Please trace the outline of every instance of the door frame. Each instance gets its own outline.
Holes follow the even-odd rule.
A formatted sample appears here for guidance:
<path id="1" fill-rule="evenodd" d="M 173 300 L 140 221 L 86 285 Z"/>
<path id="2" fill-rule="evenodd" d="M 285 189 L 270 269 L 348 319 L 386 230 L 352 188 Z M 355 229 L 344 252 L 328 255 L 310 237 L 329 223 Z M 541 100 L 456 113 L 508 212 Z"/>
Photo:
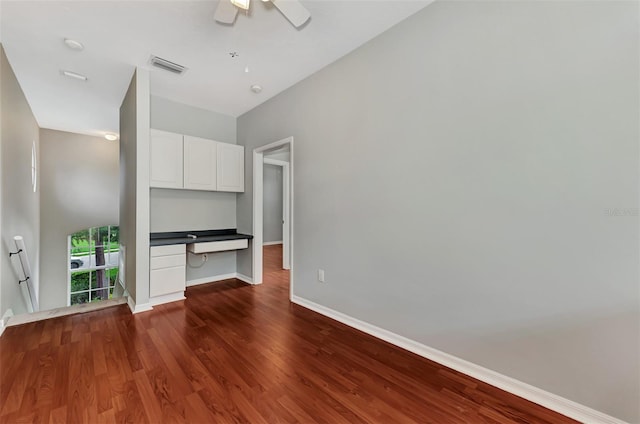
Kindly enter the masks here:
<path id="1" fill-rule="evenodd" d="M 289 214 L 290 210 L 290 178 L 289 169 L 290 167 L 289 162 L 285 161 L 268 158 L 264 158 L 262 163 L 282 167 L 282 173 L 283 177 L 282 182 L 283 204 L 282 231 L 283 253 L 283 269 L 290 270 L 290 227 L 289 222 L 290 218 Z"/>
<path id="2" fill-rule="evenodd" d="M 263 175 L 264 153 L 273 150 L 289 145 L 290 151 L 290 157 L 288 177 L 289 177 L 289 228 L 290 232 L 289 237 L 290 242 L 289 247 L 290 269 L 293 270 L 295 262 L 294 247 L 294 139 L 292 136 L 265 145 L 254 149 L 253 152 L 253 230 L 252 253 L 252 278 L 253 284 L 261 284 L 263 277 Z M 290 299 L 293 294 L 294 283 L 293 272 L 290 272 Z"/>

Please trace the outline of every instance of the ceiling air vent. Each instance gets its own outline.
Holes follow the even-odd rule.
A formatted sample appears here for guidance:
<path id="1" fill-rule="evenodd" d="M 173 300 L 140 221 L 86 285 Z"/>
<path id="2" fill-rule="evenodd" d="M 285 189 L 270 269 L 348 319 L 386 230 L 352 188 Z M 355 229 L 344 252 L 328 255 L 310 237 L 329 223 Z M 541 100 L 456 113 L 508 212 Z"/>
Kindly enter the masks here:
<path id="1" fill-rule="evenodd" d="M 154 66 L 161 69 L 180 75 L 184 73 L 187 69 L 186 67 L 156 56 L 151 56 L 150 63 Z"/>

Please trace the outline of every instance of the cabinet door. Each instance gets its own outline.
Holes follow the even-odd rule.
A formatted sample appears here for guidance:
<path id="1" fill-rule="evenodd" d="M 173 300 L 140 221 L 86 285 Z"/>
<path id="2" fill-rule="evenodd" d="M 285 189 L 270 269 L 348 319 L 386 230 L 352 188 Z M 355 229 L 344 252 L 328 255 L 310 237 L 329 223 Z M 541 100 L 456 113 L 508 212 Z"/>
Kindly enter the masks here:
<path id="1" fill-rule="evenodd" d="M 183 188 L 183 136 L 181 135 L 152 129 L 150 132 L 151 136 L 150 143 L 150 186 L 164 188 Z"/>
<path id="2" fill-rule="evenodd" d="M 150 247 L 150 280 L 149 293 L 152 298 L 158 296 L 174 293 L 184 292 L 186 283 L 186 251 L 185 244 L 178 245 L 154 246 Z"/>
<path id="3" fill-rule="evenodd" d="M 194 137 L 184 135 L 184 188 L 188 189 L 216 191 L 217 187 L 217 141 Z"/>
<path id="4" fill-rule="evenodd" d="M 150 271 L 150 280 L 149 295 L 152 297 L 179 292 L 184 292 L 186 284 L 185 277 L 185 273 L 186 271 L 185 266 L 176 266 L 178 267 L 163 268 Z"/>
<path id="5" fill-rule="evenodd" d="M 226 143 L 217 143 L 218 154 L 217 161 L 217 190 L 231 192 L 244 192 L 244 146 L 240 146 Z"/>

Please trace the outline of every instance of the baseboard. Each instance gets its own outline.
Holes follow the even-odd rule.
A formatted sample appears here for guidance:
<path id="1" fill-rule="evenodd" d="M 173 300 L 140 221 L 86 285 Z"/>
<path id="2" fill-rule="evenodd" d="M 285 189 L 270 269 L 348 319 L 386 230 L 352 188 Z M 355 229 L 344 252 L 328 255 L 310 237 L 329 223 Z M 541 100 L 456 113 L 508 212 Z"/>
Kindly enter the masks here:
<path id="1" fill-rule="evenodd" d="M 220 281 L 228 279 L 237 278 L 237 273 L 231 273 L 225 274 L 215 276 L 189 280 L 186 282 L 186 286 L 188 287 L 214 282 Z"/>
<path id="2" fill-rule="evenodd" d="M 10 307 L 3 315 L 0 319 L 0 336 L 1 336 L 8 325 L 10 318 L 14 315 L 12 310 Z"/>
<path id="3" fill-rule="evenodd" d="M 127 303 L 130 309 L 132 314 L 135 314 L 152 310 L 153 308 L 151 304 L 150 303 L 140 304 L 136 304 L 135 300 L 129 295 L 127 298 Z"/>
<path id="4" fill-rule="evenodd" d="M 49 319 L 57 318 L 65 316 L 92 312 L 111 307 L 117 306 L 125 303 L 127 299 L 121 298 L 115 298 L 101 301 L 99 302 L 91 302 L 51 309 L 37 312 L 20 314 L 10 317 L 10 319 L 5 320 L 5 327 L 20 325 Z"/>
<path id="5" fill-rule="evenodd" d="M 2 319 L 0 319 L 0 335 L 1 337 L 6 327 L 4 318 Z"/>
<path id="6" fill-rule="evenodd" d="M 149 304 L 151 307 L 166 303 L 178 301 L 186 299 L 183 292 L 177 292 L 175 293 L 171 293 L 163 295 L 152 297 L 149 300 Z"/>
<path id="7" fill-rule="evenodd" d="M 430 347 L 402 336 L 297 296 L 291 296 L 291 302 L 306 308 L 406 350 L 489 384 L 581 422 L 590 423 L 615 424 L 626 424 L 623 421 L 588 407 L 491 370 Z"/>
<path id="8" fill-rule="evenodd" d="M 242 274 L 238 273 L 236 273 L 235 278 L 236 278 L 246 283 L 253 285 L 254 283 L 252 278 Z"/>
<path id="9" fill-rule="evenodd" d="M 282 244 L 283 244 L 283 241 L 281 240 L 279 241 L 263 242 L 263 246 L 275 245 Z"/>

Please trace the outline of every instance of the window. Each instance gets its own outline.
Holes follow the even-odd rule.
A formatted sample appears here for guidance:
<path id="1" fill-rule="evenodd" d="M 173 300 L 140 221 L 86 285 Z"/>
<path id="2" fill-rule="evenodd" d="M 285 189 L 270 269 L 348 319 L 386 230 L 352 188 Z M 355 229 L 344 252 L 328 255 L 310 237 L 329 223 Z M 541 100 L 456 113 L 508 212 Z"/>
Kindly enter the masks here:
<path id="1" fill-rule="evenodd" d="M 117 281 L 119 258 L 119 226 L 103 226 L 83 230 L 70 235 L 68 239 L 69 265 L 70 273 L 68 305 L 78 304 L 97 301 L 112 298 L 114 287 Z"/>

